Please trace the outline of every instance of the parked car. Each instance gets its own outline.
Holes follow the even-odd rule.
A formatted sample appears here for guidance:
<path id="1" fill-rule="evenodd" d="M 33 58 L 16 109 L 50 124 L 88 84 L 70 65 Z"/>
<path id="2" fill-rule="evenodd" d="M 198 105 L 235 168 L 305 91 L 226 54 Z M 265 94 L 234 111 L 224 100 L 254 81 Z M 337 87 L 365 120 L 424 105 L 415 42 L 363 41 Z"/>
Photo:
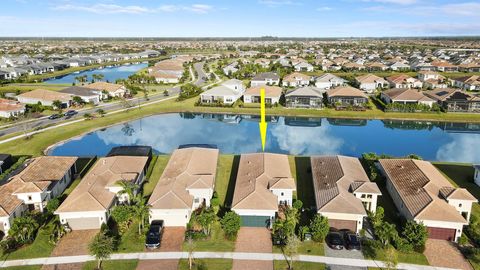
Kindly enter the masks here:
<path id="1" fill-rule="evenodd" d="M 361 247 L 360 241 L 357 235 L 353 232 L 346 232 L 344 235 L 345 248 L 349 250 L 354 250 L 352 249 L 359 250 L 361 249 Z"/>
<path id="2" fill-rule="evenodd" d="M 161 238 L 163 231 L 163 220 L 153 220 L 150 226 L 150 228 L 147 234 L 145 246 L 150 249 L 154 249 L 159 247 L 160 246 Z"/>
<path id="3" fill-rule="evenodd" d="M 74 110 L 70 110 L 66 112 L 65 111 L 64 116 L 70 117 L 74 115 L 78 114 L 78 112 Z"/>
<path id="4" fill-rule="evenodd" d="M 49 116 L 48 119 L 52 120 L 60 118 L 62 116 L 59 114 L 53 114 Z"/>
<path id="5" fill-rule="evenodd" d="M 344 248 L 344 244 L 342 234 L 339 232 L 330 232 L 327 236 L 327 244 L 330 248 L 338 250 L 342 250 Z"/>

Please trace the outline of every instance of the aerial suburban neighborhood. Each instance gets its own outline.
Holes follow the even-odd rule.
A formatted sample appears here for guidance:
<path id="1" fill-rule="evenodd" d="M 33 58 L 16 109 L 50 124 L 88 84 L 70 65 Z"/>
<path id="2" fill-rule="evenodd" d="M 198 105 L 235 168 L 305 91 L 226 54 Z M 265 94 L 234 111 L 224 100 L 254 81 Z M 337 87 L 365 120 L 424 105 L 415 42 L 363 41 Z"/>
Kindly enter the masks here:
<path id="1" fill-rule="evenodd" d="M 0 268 L 15 270 L 151 270 L 230 270 L 372 270 L 383 269 L 428 270 L 480 270 L 480 32 L 477 21 L 480 3 L 442 0 L 376 1 L 224 1 L 208 0 L 201 3 L 117 0 L 85 1 L 6 1 L 2 5 L 0 38 Z"/>

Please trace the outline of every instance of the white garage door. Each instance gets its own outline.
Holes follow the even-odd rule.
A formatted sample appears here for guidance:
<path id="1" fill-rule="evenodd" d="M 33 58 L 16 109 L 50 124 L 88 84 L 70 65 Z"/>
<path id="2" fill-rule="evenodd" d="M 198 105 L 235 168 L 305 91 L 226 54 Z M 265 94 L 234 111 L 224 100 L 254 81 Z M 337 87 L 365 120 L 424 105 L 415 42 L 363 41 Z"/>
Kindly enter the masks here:
<path id="1" fill-rule="evenodd" d="M 69 226 L 72 230 L 81 230 L 96 229 L 100 229 L 101 226 L 100 221 L 98 217 L 90 217 L 88 218 L 70 218 L 66 220 Z"/>
<path id="2" fill-rule="evenodd" d="M 164 222 L 164 226 L 181 226 L 185 227 L 186 225 L 189 221 L 189 216 L 184 213 L 156 213 L 152 215 L 151 220 L 163 220 Z"/>

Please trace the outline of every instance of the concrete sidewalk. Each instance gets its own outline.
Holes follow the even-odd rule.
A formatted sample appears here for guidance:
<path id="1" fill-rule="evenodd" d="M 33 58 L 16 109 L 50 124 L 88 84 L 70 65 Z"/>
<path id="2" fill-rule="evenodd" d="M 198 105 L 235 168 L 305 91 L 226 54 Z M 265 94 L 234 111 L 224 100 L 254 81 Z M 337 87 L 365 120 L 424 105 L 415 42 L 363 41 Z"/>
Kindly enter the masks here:
<path id="1" fill-rule="evenodd" d="M 284 260 L 283 254 L 263 253 L 228 252 L 194 252 L 194 258 L 201 259 L 223 259 L 246 260 Z M 35 265 L 42 265 L 61 264 L 85 262 L 95 260 L 94 256 L 84 255 L 79 256 L 73 256 L 51 257 L 20 260 L 8 260 L 1 263 L 0 268 L 16 266 Z M 385 267 L 384 263 L 380 261 L 357 259 L 335 258 L 322 256 L 300 255 L 294 260 L 299 261 L 319 263 L 334 265 L 369 267 Z M 147 260 L 178 259 L 188 259 L 188 252 L 142 252 L 140 253 L 135 253 L 113 254 L 109 260 L 128 260 L 132 259 Z M 399 264 L 396 269 L 413 270 L 453 270 L 453 268 L 446 268 L 409 264 Z"/>

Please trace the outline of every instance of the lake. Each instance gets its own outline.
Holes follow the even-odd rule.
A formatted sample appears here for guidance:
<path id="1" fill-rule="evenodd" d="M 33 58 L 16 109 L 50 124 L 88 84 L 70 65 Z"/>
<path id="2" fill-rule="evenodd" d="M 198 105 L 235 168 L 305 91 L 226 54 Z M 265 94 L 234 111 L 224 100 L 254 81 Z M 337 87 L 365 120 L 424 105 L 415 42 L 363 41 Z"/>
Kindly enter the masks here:
<path id="1" fill-rule="evenodd" d="M 44 81 L 45 83 L 58 84 L 71 84 L 75 81 L 75 77 L 87 75 L 89 83 L 92 79 L 92 74 L 100 74 L 104 75 L 103 81 L 108 81 L 114 83 L 118 79 L 125 79 L 129 76 L 135 73 L 144 68 L 148 67 L 148 63 L 144 63 L 128 64 L 98 68 L 77 72 L 71 73 L 66 75 L 48 79 Z"/>
<path id="2" fill-rule="evenodd" d="M 415 153 L 428 160 L 480 163 L 480 124 L 387 120 L 360 120 L 317 118 L 283 117 L 266 117 L 269 122 L 265 151 L 297 155 L 315 155 L 338 154 L 353 156 L 358 156 L 366 152 L 373 152 L 399 156 Z M 181 144 L 216 144 L 222 153 L 233 154 L 256 152 L 262 150 L 258 128 L 259 116 L 181 113 L 157 115 L 103 129 L 69 140 L 50 149 L 50 155 L 92 156 L 96 155 L 105 156 L 112 147 L 123 145 L 148 145 L 153 147 L 156 153 L 170 153 Z"/>

